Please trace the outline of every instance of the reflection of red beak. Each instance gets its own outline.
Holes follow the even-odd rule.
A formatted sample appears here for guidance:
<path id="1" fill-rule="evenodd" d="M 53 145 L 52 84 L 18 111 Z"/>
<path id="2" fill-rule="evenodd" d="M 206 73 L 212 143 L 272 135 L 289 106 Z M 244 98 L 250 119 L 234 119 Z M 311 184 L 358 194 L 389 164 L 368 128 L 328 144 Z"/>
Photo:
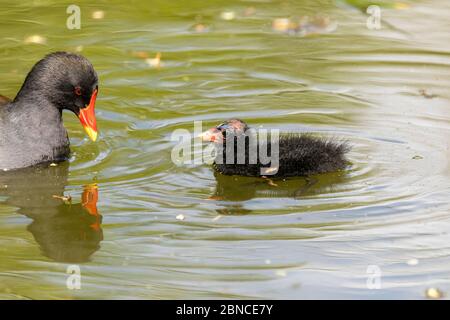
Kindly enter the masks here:
<path id="1" fill-rule="evenodd" d="M 84 186 L 84 190 L 82 196 L 82 206 L 86 209 L 88 213 L 96 218 L 94 223 L 90 225 L 91 228 L 96 231 L 100 231 L 101 229 L 101 221 L 100 219 L 101 217 L 97 210 L 98 194 L 98 187 L 96 184 L 95 184 Z"/>
<path id="2" fill-rule="evenodd" d="M 203 142 L 219 142 L 223 141 L 223 135 L 221 131 L 216 128 L 212 128 L 208 130 L 199 135 L 199 138 L 201 138 Z"/>
<path id="3" fill-rule="evenodd" d="M 93 184 L 94 185 L 89 185 L 85 186 L 83 191 L 82 198 L 82 206 L 87 210 L 90 215 L 97 216 L 98 214 L 97 208 L 98 196 L 98 189 L 97 185 Z"/>
<path id="4" fill-rule="evenodd" d="M 78 116 L 81 123 L 91 140 L 95 142 L 97 138 L 98 133 L 97 132 L 97 127 L 95 113 L 95 104 L 98 91 L 98 89 L 95 89 L 91 97 L 89 105 L 85 108 L 84 109 L 80 109 L 80 112 Z"/>

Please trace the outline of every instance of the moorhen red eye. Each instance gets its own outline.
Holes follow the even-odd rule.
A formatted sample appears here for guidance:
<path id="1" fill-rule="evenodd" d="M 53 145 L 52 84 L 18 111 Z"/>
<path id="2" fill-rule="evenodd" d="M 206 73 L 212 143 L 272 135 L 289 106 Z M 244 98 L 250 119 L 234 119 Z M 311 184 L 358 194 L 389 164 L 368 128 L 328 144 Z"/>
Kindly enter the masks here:
<path id="1" fill-rule="evenodd" d="M 98 90 L 98 77 L 91 63 L 81 55 L 64 52 L 55 52 L 36 63 L 27 76 L 15 99 L 11 102 L 7 97 L 0 96 L 0 170 L 6 170 L 22 168 L 46 162 L 59 162 L 67 159 L 70 153 L 68 136 L 62 120 L 62 110 L 70 110 L 76 114 L 89 137 L 95 142 L 97 135 L 97 128 L 95 114 L 95 103 Z"/>
<path id="2" fill-rule="evenodd" d="M 303 176 L 308 176 L 316 174 L 336 171 L 344 169 L 348 163 L 345 157 L 350 148 L 347 142 L 341 142 L 331 139 L 326 139 L 314 136 L 308 133 L 297 134 L 293 133 L 279 135 L 278 141 L 271 142 L 270 138 L 265 142 L 256 142 L 256 149 L 251 147 L 250 138 L 255 136 L 246 123 L 239 119 L 231 119 L 205 132 L 201 136 L 203 141 L 216 143 L 218 152 L 213 167 L 219 172 L 226 175 L 286 177 Z M 263 147 L 266 155 L 270 158 L 272 150 L 278 149 L 278 160 L 276 164 L 262 160 L 259 151 Z M 240 136 L 245 143 L 238 147 L 238 140 Z M 229 147 L 230 142 L 235 146 Z"/>

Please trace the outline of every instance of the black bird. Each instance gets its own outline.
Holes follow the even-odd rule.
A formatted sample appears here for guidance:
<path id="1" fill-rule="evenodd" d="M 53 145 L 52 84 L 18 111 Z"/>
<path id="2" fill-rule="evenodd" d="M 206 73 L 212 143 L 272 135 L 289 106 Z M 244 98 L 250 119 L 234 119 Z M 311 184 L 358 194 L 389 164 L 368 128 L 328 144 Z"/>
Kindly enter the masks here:
<path id="1" fill-rule="evenodd" d="M 57 52 L 48 55 L 43 59 L 36 63 L 27 76 L 19 92 L 12 102 L 7 97 L 0 96 L 0 170 L 9 170 L 27 167 L 46 162 L 59 162 L 67 159 L 70 152 L 68 135 L 62 120 L 62 110 L 69 110 L 75 113 L 91 139 L 95 141 L 97 137 L 97 128 L 94 108 L 98 89 L 98 77 L 92 65 L 87 59 L 80 55 L 64 52 Z"/>
<path id="2" fill-rule="evenodd" d="M 203 141 L 215 143 L 217 152 L 214 164 L 214 168 L 221 173 L 226 175 L 283 177 L 306 176 L 322 173 L 331 172 L 344 169 L 347 165 L 345 155 L 350 148 L 347 142 L 341 142 L 331 139 L 316 137 L 308 133 L 298 134 L 292 133 L 279 135 L 279 139 L 272 143 L 269 136 L 267 142 L 261 141 L 256 141 L 256 148 L 251 148 L 251 138 L 257 137 L 245 122 L 239 119 L 230 119 L 200 135 Z M 265 154 L 269 157 L 276 155 L 276 149 L 278 149 L 278 161 L 268 161 L 262 158 L 260 153 Z"/>

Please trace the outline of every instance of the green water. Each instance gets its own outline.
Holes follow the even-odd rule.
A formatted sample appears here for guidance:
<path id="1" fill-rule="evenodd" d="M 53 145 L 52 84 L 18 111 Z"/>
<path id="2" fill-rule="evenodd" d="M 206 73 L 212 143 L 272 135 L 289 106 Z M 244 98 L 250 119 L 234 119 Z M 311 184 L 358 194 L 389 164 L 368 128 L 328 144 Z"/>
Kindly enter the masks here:
<path id="1" fill-rule="evenodd" d="M 1 0 L 0 19 L 0 94 L 13 97 L 33 64 L 47 53 L 59 50 L 78 51 L 92 61 L 100 77 L 97 113 L 100 135 L 97 144 L 89 141 L 75 116 L 67 112 L 63 117 L 71 139 L 72 156 L 69 162 L 55 167 L 0 173 L 0 298 L 64 299 L 111 298 L 164 299 L 209 298 L 425 298 L 424 291 L 433 286 L 450 295 L 450 200 L 449 138 L 450 128 L 450 26 L 448 18 L 450 4 L 446 0 L 382 1 L 381 31 L 367 28 L 366 1 L 150 1 L 76 2 L 81 8 L 81 30 L 66 29 L 67 7 L 70 3 L 43 0 L 15 2 Z M 192 130 L 195 119 L 209 127 L 228 117 L 241 117 L 254 127 L 274 128 L 286 131 L 308 131 L 349 140 L 354 147 L 349 155 L 351 166 L 344 172 L 319 176 L 316 183 L 305 192 L 297 193 L 306 183 L 304 179 L 292 179 L 271 184 L 257 179 L 215 176 L 209 165 L 175 165 L 171 160 L 171 133 L 176 129 Z M 316 34 L 283 33 L 271 29 L 275 18 L 307 16 L 327 15 L 338 27 Z M 81 290 L 69 290 L 66 285 L 68 266 L 77 265 L 81 271 Z M 377 266 L 381 271 L 381 289 L 368 289 L 368 266 Z M 144 58 L 153 58 L 160 51 L 163 65 L 155 69 Z M 72 205 L 55 196 L 72 196 Z M 104 13 L 100 20 L 91 17 L 96 10 Z"/>

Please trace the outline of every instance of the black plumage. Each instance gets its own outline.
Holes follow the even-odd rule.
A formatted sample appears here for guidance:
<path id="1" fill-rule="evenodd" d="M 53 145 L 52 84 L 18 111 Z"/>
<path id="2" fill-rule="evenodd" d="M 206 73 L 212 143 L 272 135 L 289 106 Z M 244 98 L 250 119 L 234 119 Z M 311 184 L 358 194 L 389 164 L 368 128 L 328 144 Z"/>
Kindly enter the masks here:
<path id="1" fill-rule="evenodd" d="M 62 116 L 62 110 L 70 110 L 80 117 L 87 105 L 94 105 L 98 80 L 97 75 L 91 63 L 85 58 L 79 55 L 65 52 L 57 52 L 48 55 L 34 66 L 27 76 L 19 92 L 13 101 L 0 96 L 0 169 L 14 169 L 32 166 L 39 163 L 63 161 L 68 157 L 70 152 L 67 132 L 63 125 Z"/>
<path id="2" fill-rule="evenodd" d="M 336 171 L 344 169 L 348 163 L 345 157 L 350 148 L 348 143 L 332 139 L 326 139 L 307 133 L 294 133 L 280 134 L 278 141 L 272 142 L 269 137 L 266 142 L 258 143 L 255 150 L 250 147 L 251 134 L 256 134 L 240 119 L 231 119 L 212 129 L 203 134 L 203 140 L 216 143 L 218 152 L 216 159 L 213 165 L 216 170 L 225 175 L 256 176 L 288 177 L 301 176 L 308 176 L 316 174 Z M 275 144 L 278 146 L 278 164 L 272 162 L 267 164 L 260 156 L 260 148 L 267 150 L 266 154 L 270 157 Z M 238 139 L 245 139 L 245 147 L 239 150 L 244 151 L 244 158 L 241 157 L 239 163 Z M 251 161 L 252 153 L 256 155 L 256 161 Z M 234 148 L 229 147 L 230 142 Z"/>

